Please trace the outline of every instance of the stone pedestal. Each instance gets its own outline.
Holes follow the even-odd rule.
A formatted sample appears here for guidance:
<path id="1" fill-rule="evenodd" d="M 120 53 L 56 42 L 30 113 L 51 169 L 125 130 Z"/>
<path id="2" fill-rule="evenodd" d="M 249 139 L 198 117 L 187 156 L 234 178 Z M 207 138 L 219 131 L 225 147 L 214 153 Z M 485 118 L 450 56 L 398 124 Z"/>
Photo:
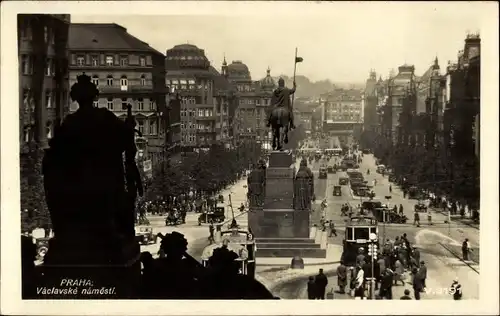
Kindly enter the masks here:
<path id="1" fill-rule="evenodd" d="M 286 152 L 272 152 L 270 156 L 268 168 L 266 170 L 266 181 L 264 205 L 261 209 L 255 208 L 251 209 L 249 213 L 249 224 L 256 239 L 257 243 L 257 257 L 288 257 L 298 255 L 305 257 L 325 257 L 326 251 L 320 248 L 320 244 L 315 244 L 314 239 L 310 239 L 310 210 L 294 210 L 294 180 L 296 171 L 293 165 L 292 155 Z"/>

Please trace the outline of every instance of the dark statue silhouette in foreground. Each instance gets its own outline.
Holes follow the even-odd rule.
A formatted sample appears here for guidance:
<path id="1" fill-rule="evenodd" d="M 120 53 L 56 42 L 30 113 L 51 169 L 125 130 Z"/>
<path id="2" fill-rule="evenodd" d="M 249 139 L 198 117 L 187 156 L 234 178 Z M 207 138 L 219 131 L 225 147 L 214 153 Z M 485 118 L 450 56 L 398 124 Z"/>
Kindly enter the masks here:
<path id="1" fill-rule="evenodd" d="M 272 106 L 272 110 L 270 112 L 267 126 L 272 127 L 273 137 L 273 150 L 283 150 L 283 144 L 288 144 L 288 130 L 295 128 L 293 118 L 293 110 L 290 96 L 295 93 L 296 85 L 294 81 L 294 87 L 290 89 L 286 87 L 283 78 L 278 79 L 278 88 L 273 93 L 271 102 Z"/>
<path id="2" fill-rule="evenodd" d="M 306 210 L 311 210 L 311 203 L 314 198 L 314 176 L 312 172 L 308 166 L 307 168 L 307 161 L 303 158 L 300 163 L 300 167 L 296 174 L 294 183 L 295 189 L 295 209 Z"/>
<path id="3" fill-rule="evenodd" d="M 262 284 L 247 276 L 238 275 L 237 265 L 233 253 L 219 251 L 213 257 L 209 268 L 204 267 L 187 253 L 187 242 L 182 234 L 174 232 L 165 236 L 158 234 L 162 239 L 159 259 L 154 259 L 150 253 L 140 254 L 140 248 L 135 238 L 135 206 L 137 195 L 142 195 L 142 186 L 135 160 L 135 122 L 128 107 L 128 119 L 124 122 L 106 109 L 93 107 L 93 102 L 98 95 L 98 90 L 87 75 L 81 75 L 71 89 L 71 97 L 79 103 L 80 107 L 75 113 L 68 115 L 50 142 L 43 161 L 44 186 L 54 232 L 43 264 L 36 269 L 33 264 L 35 250 L 24 242 L 23 249 L 23 275 L 33 283 L 22 285 L 27 298 L 95 298 L 100 299 L 107 298 L 99 295 L 94 297 L 81 295 L 74 296 L 38 297 L 33 289 L 41 286 L 50 287 L 58 286 L 63 278 L 80 279 L 91 279 L 95 288 L 108 287 L 116 288 L 117 294 L 108 298 L 197 299 L 253 298 L 258 299 L 272 299 L 273 297 Z M 141 262 L 144 269 L 141 277 Z"/>
<path id="4" fill-rule="evenodd" d="M 160 258 L 154 259 L 144 252 L 142 256 L 143 270 L 143 299 L 275 299 L 271 293 L 260 283 L 249 276 L 238 274 L 240 264 L 237 260 L 239 256 L 234 252 L 223 246 L 215 249 L 209 260 L 209 267 L 205 268 L 196 260 L 187 253 L 187 241 L 181 233 L 173 232 L 164 236 L 160 234 L 162 240 L 160 248 Z"/>
<path id="5" fill-rule="evenodd" d="M 124 122 L 107 109 L 94 107 L 93 102 L 98 95 L 98 90 L 89 77 L 84 74 L 78 77 L 78 82 L 72 86 L 70 94 L 72 99 L 78 102 L 80 108 L 74 113 L 68 115 L 49 143 L 50 147 L 46 152 L 43 163 L 44 183 L 47 203 L 53 225 L 54 235 L 44 262 L 64 264 L 79 263 L 103 264 L 123 261 L 122 255 L 124 251 L 120 245 L 129 244 L 135 238 L 134 223 L 135 198 L 138 192 L 142 196 L 142 186 L 135 161 L 136 148 L 134 138 L 134 130 L 135 124 L 130 117 Z M 68 248 L 73 248 L 78 251 L 68 252 Z"/>

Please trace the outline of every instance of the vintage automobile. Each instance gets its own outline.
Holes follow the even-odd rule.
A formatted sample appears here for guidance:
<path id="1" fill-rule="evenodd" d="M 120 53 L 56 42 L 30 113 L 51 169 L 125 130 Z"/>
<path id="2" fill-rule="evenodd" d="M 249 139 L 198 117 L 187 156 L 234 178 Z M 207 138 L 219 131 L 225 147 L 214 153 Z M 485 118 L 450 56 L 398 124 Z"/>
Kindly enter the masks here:
<path id="1" fill-rule="evenodd" d="M 329 164 L 327 168 L 327 172 L 330 173 L 334 173 L 335 175 L 336 171 L 336 166 L 333 164 Z"/>
<path id="2" fill-rule="evenodd" d="M 372 200 L 368 201 L 363 201 L 361 205 L 362 208 L 366 210 L 372 211 L 377 208 L 381 208 L 383 207 L 383 203 L 381 201 L 377 200 Z"/>
<path id="3" fill-rule="evenodd" d="M 326 179 L 328 176 L 327 167 L 325 166 L 321 166 L 319 169 L 319 179 Z"/>
<path id="4" fill-rule="evenodd" d="M 342 196 L 341 186 L 337 186 L 339 185 L 335 186 L 334 185 L 333 195 L 336 196 Z"/>
<path id="5" fill-rule="evenodd" d="M 175 210 L 169 210 L 165 219 L 165 225 L 168 226 L 174 226 L 182 224 L 182 218 L 181 214 L 179 210 L 173 209 Z"/>
<path id="6" fill-rule="evenodd" d="M 418 201 L 417 204 L 415 204 L 414 208 L 415 212 L 423 213 L 427 212 L 427 205 L 423 202 L 422 201 Z"/>
<path id="7" fill-rule="evenodd" d="M 346 177 L 340 177 L 339 180 L 339 185 L 348 185 L 349 183 L 349 179 Z"/>
<path id="8" fill-rule="evenodd" d="M 376 170 L 377 173 L 385 173 L 386 168 L 385 165 L 379 164 L 381 165 L 377 165 Z"/>
<path id="9" fill-rule="evenodd" d="M 224 221 L 225 219 L 225 208 L 223 207 L 216 207 L 211 210 L 206 211 L 199 215 L 198 220 L 198 225 L 200 225 L 204 223 L 212 224 L 213 223 L 220 223 Z"/>
<path id="10" fill-rule="evenodd" d="M 142 245 L 147 245 L 152 243 L 156 245 L 158 236 L 157 235 L 153 233 L 153 228 L 150 226 L 136 226 L 135 229 L 135 237 L 137 242 Z"/>
<path id="11" fill-rule="evenodd" d="M 247 275 L 253 278 L 255 277 L 256 265 L 255 261 L 256 255 L 256 247 L 253 235 L 248 231 L 236 229 L 221 232 L 221 242 L 210 245 L 204 249 L 201 257 L 202 263 L 204 267 L 209 267 L 210 263 L 210 259 L 215 249 L 222 247 L 222 241 L 227 240 L 228 244 L 227 245 L 228 249 L 239 255 L 237 261 L 241 262 L 239 272 L 241 274 Z"/>
<path id="12" fill-rule="evenodd" d="M 371 232 L 378 236 L 378 222 L 374 217 L 355 215 L 357 216 L 352 216 L 346 221 L 345 232 L 345 236 L 343 242 L 343 251 L 341 257 L 341 259 L 346 266 L 354 266 L 356 263 L 356 258 L 359 253 L 359 249 L 363 247 L 363 254 L 368 257 L 368 245 L 372 242 L 369 240 Z M 378 239 L 374 242 L 378 247 Z"/>
<path id="13" fill-rule="evenodd" d="M 45 256 L 48 251 L 49 243 L 50 238 L 44 237 L 40 237 L 42 238 L 37 238 L 35 242 L 36 246 L 36 259 L 42 262 Z"/>
<path id="14" fill-rule="evenodd" d="M 369 188 L 368 188 L 365 186 L 359 186 L 353 189 L 353 191 L 354 195 L 361 197 L 368 197 L 370 192 Z"/>

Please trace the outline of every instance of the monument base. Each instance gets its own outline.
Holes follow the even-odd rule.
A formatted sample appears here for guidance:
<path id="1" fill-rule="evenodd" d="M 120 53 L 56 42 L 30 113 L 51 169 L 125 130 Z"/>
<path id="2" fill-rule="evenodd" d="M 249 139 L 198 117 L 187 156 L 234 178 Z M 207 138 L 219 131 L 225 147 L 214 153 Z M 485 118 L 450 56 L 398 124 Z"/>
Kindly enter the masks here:
<path id="1" fill-rule="evenodd" d="M 314 236 L 310 236 L 310 232 L 309 217 L 310 213 L 308 210 L 278 209 L 252 209 L 248 214 L 251 230 L 256 239 L 257 249 L 256 257 L 292 257 L 299 256 L 303 258 L 326 258 L 326 249 L 322 249 L 320 244 L 315 242 Z"/>

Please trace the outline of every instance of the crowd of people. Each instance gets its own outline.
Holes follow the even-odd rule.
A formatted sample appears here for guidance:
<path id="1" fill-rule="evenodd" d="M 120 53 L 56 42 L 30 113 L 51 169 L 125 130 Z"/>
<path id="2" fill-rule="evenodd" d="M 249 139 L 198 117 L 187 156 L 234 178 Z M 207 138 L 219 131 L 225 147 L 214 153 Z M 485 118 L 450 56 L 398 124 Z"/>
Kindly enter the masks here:
<path id="1" fill-rule="evenodd" d="M 427 268 L 424 261 L 420 259 L 420 253 L 417 247 L 411 246 L 406 234 L 397 237 L 393 240 L 387 239 L 378 255 L 378 259 L 374 262 L 373 271 L 374 275 L 372 277 L 372 269 L 371 260 L 364 255 L 364 249 L 360 247 L 355 267 L 346 267 L 342 261 L 337 270 L 339 293 L 346 293 L 347 287 L 350 295 L 362 299 L 368 297 L 372 297 L 372 290 L 375 299 L 393 299 L 393 286 L 405 285 L 410 284 L 413 291 L 413 299 L 417 300 L 421 300 L 421 293 L 425 293 L 426 288 Z M 459 290 L 452 291 L 453 299 L 461 299 L 461 286 L 456 278 L 451 287 Z M 406 300 L 411 299 L 410 293 L 410 289 L 405 289 L 404 294 L 400 299 Z"/>

